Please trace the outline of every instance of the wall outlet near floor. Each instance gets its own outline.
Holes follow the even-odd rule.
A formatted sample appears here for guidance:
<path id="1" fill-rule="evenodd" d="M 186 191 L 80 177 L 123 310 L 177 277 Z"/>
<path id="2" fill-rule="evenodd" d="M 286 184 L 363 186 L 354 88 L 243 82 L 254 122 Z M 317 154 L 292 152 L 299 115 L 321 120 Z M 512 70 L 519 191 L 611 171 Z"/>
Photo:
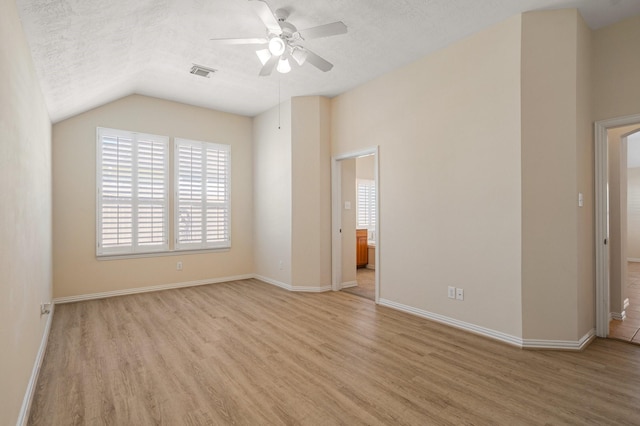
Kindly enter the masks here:
<path id="1" fill-rule="evenodd" d="M 52 304 L 50 303 L 41 303 L 41 315 L 50 314 Z"/>
<path id="2" fill-rule="evenodd" d="M 178 261 L 176 265 L 176 270 L 181 271 L 183 270 L 183 265 L 182 261 Z"/>
<path id="3" fill-rule="evenodd" d="M 453 299 L 455 299 L 456 295 L 456 288 L 452 286 L 448 286 L 448 298 Z"/>
<path id="4" fill-rule="evenodd" d="M 464 300 L 464 290 L 461 288 L 456 288 L 456 292 L 455 297 L 457 300 Z"/>
<path id="5" fill-rule="evenodd" d="M 283 262 L 281 259 L 279 262 L 279 270 L 283 270 Z"/>

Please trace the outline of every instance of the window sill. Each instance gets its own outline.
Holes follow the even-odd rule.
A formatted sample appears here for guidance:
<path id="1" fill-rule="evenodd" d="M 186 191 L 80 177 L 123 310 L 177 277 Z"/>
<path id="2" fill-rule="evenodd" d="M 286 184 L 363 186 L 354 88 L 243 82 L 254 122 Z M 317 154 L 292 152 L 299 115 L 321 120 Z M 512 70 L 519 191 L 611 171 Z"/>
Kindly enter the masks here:
<path id="1" fill-rule="evenodd" d="M 113 254 L 99 255 L 95 256 L 98 261 L 105 261 L 127 259 L 143 258 L 160 257 L 175 256 L 199 254 L 203 254 L 221 252 L 226 252 L 230 250 L 229 246 L 224 248 L 197 249 L 189 250 L 183 250 L 163 251 L 143 253 Z"/>

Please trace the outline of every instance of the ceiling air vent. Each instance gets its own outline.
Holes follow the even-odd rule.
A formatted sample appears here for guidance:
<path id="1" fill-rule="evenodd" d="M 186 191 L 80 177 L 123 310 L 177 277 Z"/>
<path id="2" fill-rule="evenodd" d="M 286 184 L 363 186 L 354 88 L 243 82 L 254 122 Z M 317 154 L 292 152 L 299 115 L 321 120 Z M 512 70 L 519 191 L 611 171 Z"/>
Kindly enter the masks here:
<path id="1" fill-rule="evenodd" d="M 205 67 L 200 65 L 194 64 L 191 69 L 189 73 L 199 76 L 209 78 L 210 74 L 215 73 L 217 70 L 210 68 Z"/>

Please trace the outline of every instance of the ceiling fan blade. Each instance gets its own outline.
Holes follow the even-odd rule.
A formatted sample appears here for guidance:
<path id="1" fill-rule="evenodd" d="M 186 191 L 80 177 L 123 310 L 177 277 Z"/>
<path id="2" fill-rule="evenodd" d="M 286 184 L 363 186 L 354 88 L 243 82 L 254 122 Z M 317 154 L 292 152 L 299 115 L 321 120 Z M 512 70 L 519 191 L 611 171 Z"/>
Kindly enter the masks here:
<path id="1" fill-rule="evenodd" d="M 247 44 L 245 45 L 256 44 L 268 44 L 268 38 L 224 38 L 220 39 L 209 39 L 217 44 L 234 45 L 240 45 Z"/>
<path id="2" fill-rule="evenodd" d="M 274 14 L 267 3 L 261 0 L 249 0 L 255 11 L 269 31 L 269 33 L 273 33 L 278 35 L 282 34 L 282 30 Z"/>
<path id="3" fill-rule="evenodd" d="M 320 70 L 324 72 L 330 71 L 333 67 L 333 64 L 332 64 L 316 54 L 309 50 L 305 49 L 307 53 L 306 62 L 310 63 Z"/>
<path id="4" fill-rule="evenodd" d="M 273 70 L 276 66 L 279 59 L 279 57 L 274 55 L 272 55 L 262 68 L 259 74 L 261 76 L 269 76 L 272 72 Z"/>
<path id="5" fill-rule="evenodd" d="M 333 23 L 322 25 L 299 31 L 300 36 L 305 40 L 326 37 L 343 34 L 347 33 L 347 26 L 343 22 L 339 21 Z"/>

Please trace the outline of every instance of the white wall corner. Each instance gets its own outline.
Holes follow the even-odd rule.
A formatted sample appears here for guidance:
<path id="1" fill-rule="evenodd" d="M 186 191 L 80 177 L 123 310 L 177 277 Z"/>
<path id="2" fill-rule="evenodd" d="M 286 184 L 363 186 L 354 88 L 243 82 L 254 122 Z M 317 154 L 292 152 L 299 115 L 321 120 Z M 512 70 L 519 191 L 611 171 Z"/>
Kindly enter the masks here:
<path id="1" fill-rule="evenodd" d="M 41 367 L 46 350 L 51 326 L 55 308 L 55 303 L 52 303 L 50 312 L 46 321 L 45 328 L 36 357 L 30 378 L 27 387 L 16 425 L 19 426 L 26 426 L 28 421 L 31 407 Z"/>

